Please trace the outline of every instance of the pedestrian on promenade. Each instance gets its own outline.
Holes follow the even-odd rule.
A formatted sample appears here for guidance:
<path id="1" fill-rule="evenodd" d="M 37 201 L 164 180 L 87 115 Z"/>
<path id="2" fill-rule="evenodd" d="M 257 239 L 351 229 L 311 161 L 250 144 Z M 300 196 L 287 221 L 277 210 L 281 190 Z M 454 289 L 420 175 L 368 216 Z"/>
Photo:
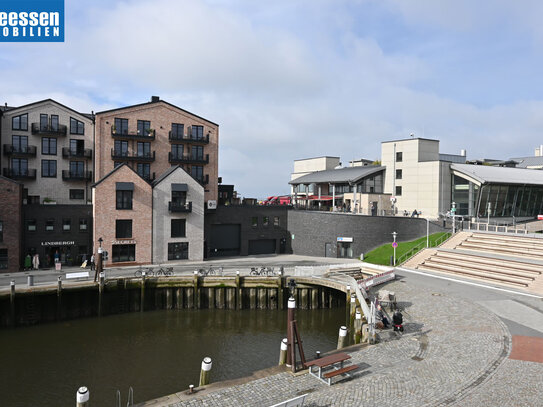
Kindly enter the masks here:
<path id="1" fill-rule="evenodd" d="M 54 254 L 54 262 L 56 263 L 60 262 L 60 255 L 58 250 L 56 250 Z"/>
<path id="2" fill-rule="evenodd" d="M 34 270 L 38 270 L 40 263 L 39 256 L 36 252 L 36 255 L 35 253 L 32 260 L 33 268 Z"/>
<path id="3" fill-rule="evenodd" d="M 24 270 L 28 270 L 31 269 L 32 264 L 32 260 L 30 254 L 27 254 L 24 261 Z"/>
<path id="4" fill-rule="evenodd" d="M 382 322 L 384 328 L 388 328 L 388 327 L 390 324 L 387 317 L 386 316 L 383 312 L 380 304 L 377 306 L 376 315 L 376 319 Z"/>
<path id="5" fill-rule="evenodd" d="M 90 263 L 90 269 L 92 272 L 95 268 L 95 257 L 94 252 L 91 256 Z"/>

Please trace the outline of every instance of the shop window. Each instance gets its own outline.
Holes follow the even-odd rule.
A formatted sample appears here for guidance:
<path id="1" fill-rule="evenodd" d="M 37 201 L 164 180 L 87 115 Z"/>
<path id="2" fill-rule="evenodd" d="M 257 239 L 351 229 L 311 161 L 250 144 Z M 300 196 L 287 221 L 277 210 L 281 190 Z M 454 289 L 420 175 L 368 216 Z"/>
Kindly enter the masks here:
<path id="1" fill-rule="evenodd" d="M 35 232 L 37 227 L 37 221 L 34 219 L 31 219 L 27 220 L 27 231 L 31 232 Z"/>
<path id="2" fill-rule="evenodd" d="M 63 219 L 63 231 L 70 231 L 71 229 L 71 219 Z"/>
<path id="3" fill-rule="evenodd" d="M 54 219 L 47 219 L 45 225 L 45 230 L 48 231 L 54 231 Z"/>
<path id="4" fill-rule="evenodd" d="M 186 220 L 184 219 L 171 219 L 171 237 L 185 237 L 186 235 Z"/>
<path id="5" fill-rule="evenodd" d="M 6 270 L 8 267 L 8 249 L 0 249 L 0 270 Z"/>
<path id="6" fill-rule="evenodd" d="M 133 191 L 129 190 L 117 190 L 116 193 L 116 209 L 132 209 Z"/>
<path id="7" fill-rule="evenodd" d="M 112 245 L 112 262 L 118 262 L 135 261 L 135 247 L 134 243 L 129 245 Z"/>
<path id="8" fill-rule="evenodd" d="M 189 243 L 187 242 L 181 242 L 179 243 L 169 243 L 168 246 L 168 260 L 175 260 L 188 259 L 188 249 Z"/>
<path id="9" fill-rule="evenodd" d="M 132 236 L 132 220 L 116 220 L 116 238 L 131 238 Z"/>
<path id="10" fill-rule="evenodd" d="M 79 230 L 82 231 L 86 231 L 88 228 L 88 223 L 87 219 L 83 218 L 80 218 L 79 221 Z"/>
<path id="11" fill-rule="evenodd" d="M 84 190 L 82 189 L 70 189 L 69 192 L 70 199 L 77 199 L 81 200 L 84 199 Z"/>

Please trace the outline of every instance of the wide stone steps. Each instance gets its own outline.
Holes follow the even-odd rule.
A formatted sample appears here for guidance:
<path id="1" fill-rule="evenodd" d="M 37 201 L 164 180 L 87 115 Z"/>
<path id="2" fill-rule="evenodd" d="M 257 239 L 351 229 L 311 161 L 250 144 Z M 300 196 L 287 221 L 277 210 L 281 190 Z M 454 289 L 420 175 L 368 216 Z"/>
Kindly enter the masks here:
<path id="1" fill-rule="evenodd" d="M 539 275 L 543 273 L 543 264 L 536 264 L 520 261 L 522 260 L 511 260 L 499 259 L 470 254 L 465 251 L 460 251 L 458 250 L 453 252 L 443 251 L 438 251 L 436 254 L 438 258 L 445 258 L 450 259 L 453 261 L 469 262 L 471 264 L 485 266 L 485 268 L 491 267 L 499 269 L 512 270 L 517 270 Z"/>
<path id="2" fill-rule="evenodd" d="M 438 255 L 433 257 L 423 264 L 430 262 L 463 269 L 478 272 L 494 274 L 501 274 L 509 276 L 523 278 L 531 282 L 539 275 L 539 273 L 516 271 L 518 270 L 511 270 L 505 267 L 495 266 L 490 267 L 487 265 L 483 265 L 471 263 L 469 260 L 464 260 L 449 258 L 445 258 Z"/>

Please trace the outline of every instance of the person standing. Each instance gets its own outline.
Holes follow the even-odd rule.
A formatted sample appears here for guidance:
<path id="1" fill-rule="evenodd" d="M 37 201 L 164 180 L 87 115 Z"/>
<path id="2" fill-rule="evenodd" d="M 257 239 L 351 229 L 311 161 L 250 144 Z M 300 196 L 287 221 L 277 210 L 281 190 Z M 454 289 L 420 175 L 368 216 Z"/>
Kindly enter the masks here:
<path id="1" fill-rule="evenodd" d="M 54 254 L 54 261 L 55 263 L 59 263 L 60 261 L 60 255 L 58 250 L 56 250 Z"/>
<path id="2" fill-rule="evenodd" d="M 27 270 L 31 269 L 32 264 L 32 260 L 30 254 L 27 254 L 24 261 L 24 269 Z"/>
<path id="3" fill-rule="evenodd" d="M 34 270 L 38 270 L 39 268 L 40 263 L 39 256 L 37 253 L 35 253 L 32 260 L 33 268 Z"/>
<path id="4" fill-rule="evenodd" d="M 90 261 L 90 269 L 92 272 L 95 268 L 95 257 L 94 252 L 91 256 Z"/>

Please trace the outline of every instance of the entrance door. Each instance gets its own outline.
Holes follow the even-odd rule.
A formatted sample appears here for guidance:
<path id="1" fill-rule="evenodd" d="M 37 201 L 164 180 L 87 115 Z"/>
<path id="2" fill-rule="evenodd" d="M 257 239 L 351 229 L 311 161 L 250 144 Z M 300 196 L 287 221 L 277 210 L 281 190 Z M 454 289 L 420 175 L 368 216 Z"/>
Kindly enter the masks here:
<path id="1" fill-rule="evenodd" d="M 333 251 L 333 247 L 332 243 L 325 243 L 325 257 L 334 257 Z"/>

